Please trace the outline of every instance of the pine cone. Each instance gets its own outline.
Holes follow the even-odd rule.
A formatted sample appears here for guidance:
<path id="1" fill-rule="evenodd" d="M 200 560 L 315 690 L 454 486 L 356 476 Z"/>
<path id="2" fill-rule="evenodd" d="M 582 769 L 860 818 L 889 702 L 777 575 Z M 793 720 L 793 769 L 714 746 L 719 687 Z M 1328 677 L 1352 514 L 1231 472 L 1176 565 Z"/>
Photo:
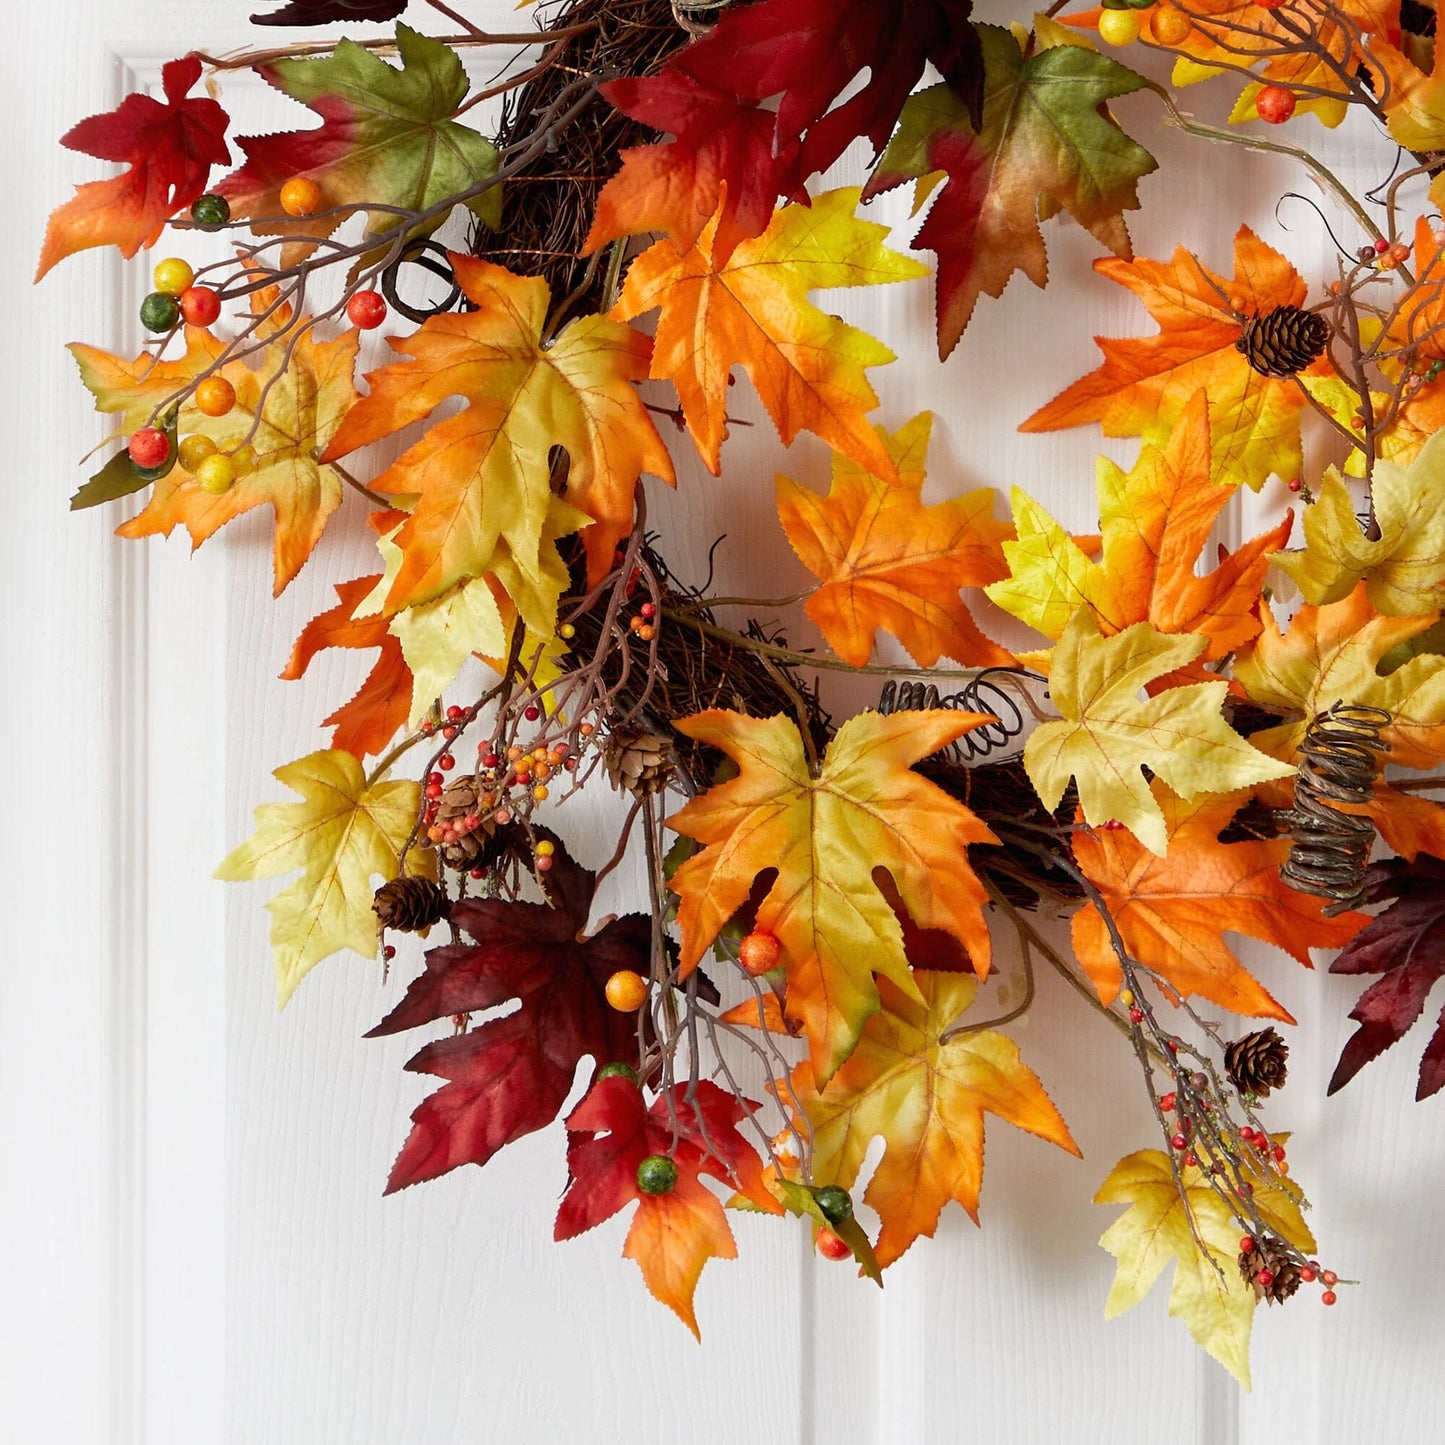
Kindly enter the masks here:
<path id="1" fill-rule="evenodd" d="M 614 787 L 640 796 L 661 791 L 665 786 L 672 770 L 670 739 L 647 732 L 622 731 L 613 733 L 609 739 L 604 757 L 606 771 Z"/>
<path id="2" fill-rule="evenodd" d="M 374 896 L 373 907 L 382 928 L 410 932 L 420 932 L 447 916 L 450 905 L 445 891 L 435 883 L 425 877 L 405 876 L 390 881 L 377 889 Z"/>
<path id="3" fill-rule="evenodd" d="M 1307 367 L 1323 353 L 1329 338 L 1329 325 L 1322 316 L 1287 305 L 1244 320 L 1242 332 L 1235 345 L 1256 372 L 1270 377 L 1289 377 Z"/>
<path id="4" fill-rule="evenodd" d="M 1287 1245 L 1279 1238 L 1267 1235 L 1252 1243 L 1252 1248 L 1242 1251 L 1239 1256 L 1239 1268 L 1245 1283 L 1253 1288 L 1257 1300 L 1272 1303 L 1284 1303 L 1298 1290 L 1301 1280 L 1299 1267 L 1291 1260 Z"/>
<path id="5" fill-rule="evenodd" d="M 480 804 L 477 780 L 473 774 L 454 779 L 444 790 L 439 801 L 433 825 L 440 832 L 435 841 L 442 863 L 449 868 L 464 872 L 486 867 L 494 860 L 490 855 L 489 845 L 496 831 L 496 825 L 488 806 Z M 476 821 L 468 827 L 468 819 Z"/>
<path id="6" fill-rule="evenodd" d="M 1243 1094 L 1251 1094 L 1266 1099 L 1272 1090 L 1283 1087 L 1287 1079 L 1288 1045 L 1272 1026 L 1246 1035 L 1227 1046 L 1224 1055 L 1225 1072 L 1233 1085 Z"/>

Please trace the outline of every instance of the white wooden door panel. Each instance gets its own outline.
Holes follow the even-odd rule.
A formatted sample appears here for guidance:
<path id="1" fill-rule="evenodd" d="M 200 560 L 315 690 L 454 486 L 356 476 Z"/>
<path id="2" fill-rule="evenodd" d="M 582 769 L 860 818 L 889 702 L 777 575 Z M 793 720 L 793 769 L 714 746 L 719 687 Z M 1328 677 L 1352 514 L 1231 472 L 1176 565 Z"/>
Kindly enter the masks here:
<path id="1" fill-rule="evenodd" d="M 9 14 L 3 108 L 7 149 L 5 418 L 13 456 L 6 532 L 4 672 L 15 697 L 0 723 L 10 777 L 4 896 L 15 946 L 0 973 L 0 1440 L 18 1445 L 547 1445 L 570 1438 L 701 1445 L 991 1441 L 1007 1445 L 1433 1440 L 1444 1395 L 1433 1359 L 1445 1246 L 1431 1219 L 1445 1182 L 1438 1102 L 1415 1108 L 1409 1056 L 1389 1057 L 1328 1105 L 1322 1087 L 1349 1027 L 1350 985 L 1260 957 L 1257 965 L 1299 1015 L 1289 1089 L 1270 1114 L 1295 1130 L 1290 1157 L 1319 1204 L 1313 1220 L 1330 1256 L 1367 1282 L 1331 1312 L 1306 1299 L 1258 1319 L 1254 1395 L 1242 1396 L 1155 1298 L 1115 1323 L 1101 1318 L 1113 1263 L 1095 1242 L 1114 1214 L 1088 1201 L 1114 1158 L 1155 1141 L 1138 1081 L 1107 1026 L 1045 980 L 1019 1040 L 1082 1144 L 1083 1162 L 997 1125 L 990 1133 L 981 1231 L 953 1208 L 877 1290 L 808 1254 L 801 1238 L 764 1220 L 737 1219 L 740 1260 L 708 1267 L 698 1295 L 703 1347 L 645 1293 L 617 1222 L 558 1247 L 550 1216 L 565 1181 L 560 1130 L 527 1138 L 493 1162 L 385 1200 L 380 1188 L 427 1081 L 401 1072 L 414 1041 L 360 1038 L 399 995 L 411 956 L 384 986 L 373 962 L 336 959 L 317 970 L 278 1016 L 262 906 L 271 885 L 222 888 L 209 873 L 251 826 L 251 807 L 282 796 L 268 770 L 322 744 L 314 720 L 361 675 L 357 658 L 322 657 L 301 684 L 276 680 L 295 634 L 369 549 L 360 513 L 341 523 L 278 604 L 270 600 L 270 527 L 253 513 L 190 558 L 184 542 L 114 542 L 109 512 L 66 513 L 81 453 L 103 434 L 62 346 L 79 338 L 128 349 L 143 264 L 82 254 L 32 290 L 27 282 L 47 212 L 96 169 L 52 143 L 77 118 L 105 108 L 188 47 L 257 44 L 244 1 L 54 0 Z M 933 487 L 1023 484 L 1073 527 L 1093 527 L 1093 456 L 1133 451 L 1088 429 L 1023 438 L 1016 422 L 1096 362 L 1091 336 L 1138 331 L 1141 313 L 1122 290 L 1089 275 L 1093 243 L 1076 228 L 1050 227 L 1052 289 L 1014 285 L 1002 304 L 987 301 L 949 364 L 934 361 L 926 286 L 837 293 L 827 304 L 890 343 L 905 359 L 875 374 L 888 425 L 934 409 Z M 1181 240 L 1222 271 L 1241 218 L 1282 246 L 1312 280 L 1325 275 L 1328 241 L 1301 207 L 1274 214 L 1274 199 L 1299 179 L 1265 159 L 1224 154 L 1152 127 L 1158 106 L 1135 96 L 1118 111 L 1163 162 L 1133 228 L 1140 253 L 1160 257 Z M 742 386 L 722 483 L 683 458 L 678 493 L 648 495 L 675 570 L 700 579 L 713 538 L 730 591 L 775 594 L 797 568 L 770 510 L 774 472 L 820 481 L 823 449 L 806 440 L 785 454 Z M 282 121 L 287 104 L 244 78 L 227 90 L 241 134 Z M 570 805 L 559 820 L 588 862 L 606 856 L 601 800 Z M 1279 487 L 1243 501 L 1229 532 L 1250 535 L 1285 505 Z M 623 868 L 598 907 L 638 906 L 637 873 Z M 1360 137 L 1330 136 L 1331 161 L 1348 170 Z M 910 235 L 903 196 L 878 209 Z"/>

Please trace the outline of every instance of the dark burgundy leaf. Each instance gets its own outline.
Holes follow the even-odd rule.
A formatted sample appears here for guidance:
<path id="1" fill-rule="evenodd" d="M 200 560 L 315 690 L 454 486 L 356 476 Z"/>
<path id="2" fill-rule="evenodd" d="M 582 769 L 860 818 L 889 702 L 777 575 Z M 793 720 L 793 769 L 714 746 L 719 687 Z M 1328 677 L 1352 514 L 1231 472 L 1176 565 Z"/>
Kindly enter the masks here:
<path id="1" fill-rule="evenodd" d="M 341 21 L 390 21 L 400 16 L 407 9 L 408 0 L 290 0 L 280 10 L 250 17 L 253 24 L 261 25 L 288 25 L 301 26 L 318 25 Z"/>
<path id="2" fill-rule="evenodd" d="M 1367 1064 L 1401 1039 L 1420 1017 L 1430 990 L 1445 974 L 1445 862 L 1423 854 L 1413 863 L 1397 858 L 1373 866 L 1366 875 L 1369 901 L 1395 900 L 1348 944 L 1331 966 L 1332 974 L 1383 974 L 1361 996 L 1350 1015 L 1360 1026 L 1345 1046 L 1328 1087 L 1330 1095 L 1345 1085 Z M 1445 1085 L 1445 1013 L 1426 1049 L 1420 1073 L 1416 1099 L 1427 1098 Z"/>

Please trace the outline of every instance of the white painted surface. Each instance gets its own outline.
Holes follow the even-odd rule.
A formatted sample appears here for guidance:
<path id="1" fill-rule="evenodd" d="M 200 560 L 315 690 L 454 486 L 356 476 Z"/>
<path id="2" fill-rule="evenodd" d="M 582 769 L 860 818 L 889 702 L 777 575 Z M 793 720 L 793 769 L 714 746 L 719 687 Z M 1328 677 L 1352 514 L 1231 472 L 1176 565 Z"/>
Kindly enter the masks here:
<path id="1" fill-rule="evenodd" d="M 620 1252 L 622 1221 L 561 1247 L 551 1243 L 551 1211 L 565 1181 L 559 1130 L 524 1140 L 494 1162 L 386 1200 L 380 1187 L 427 1081 L 400 1072 L 414 1040 L 361 1040 L 405 981 L 352 958 L 323 965 L 278 1017 L 266 941 L 268 884 L 222 890 L 209 873 L 261 802 L 281 796 L 268 770 L 323 743 L 316 720 L 360 677 L 361 658 L 323 658 L 299 685 L 275 680 L 295 633 L 366 560 L 360 511 L 343 518 L 278 606 L 269 601 L 269 524 L 253 514 L 190 560 L 184 541 L 120 544 L 112 512 L 66 513 L 83 453 L 102 433 L 61 345 L 78 338 L 128 350 L 144 267 L 88 252 L 29 288 L 45 214 L 98 169 L 51 141 L 189 46 L 257 43 L 242 1 L 53 0 L 7 13 L 3 90 L 7 473 L 3 741 L 9 803 L 3 871 L 9 953 L 0 978 L 0 1440 L 17 1445 L 549 1445 L 550 1441 L 717 1442 L 1197 1442 L 1208 1445 L 1437 1439 L 1444 1400 L 1436 1357 L 1445 1242 L 1433 1222 L 1445 1180 L 1438 1102 L 1413 1106 L 1414 1039 L 1327 1104 L 1322 1087 L 1345 1036 L 1353 985 L 1261 958 L 1268 984 L 1300 1017 L 1289 1090 L 1270 1116 L 1293 1130 L 1296 1173 L 1319 1202 L 1313 1220 L 1329 1258 L 1366 1283 L 1327 1313 L 1310 1297 L 1258 1319 L 1254 1395 L 1244 1397 L 1165 1314 L 1164 1291 L 1119 1322 L 1101 1319 L 1112 1263 L 1094 1241 L 1115 1214 L 1088 1201 L 1115 1157 L 1156 1140 L 1136 1078 L 1107 1027 L 1048 982 L 1019 1040 L 1084 1147 L 1083 1163 L 998 1125 L 992 1130 L 981 1232 L 956 1209 L 891 1272 L 883 1294 L 810 1257 L 787 1229 L 740 1217 L 741 1260 L 708 1267 L 699 1294 L 704 1349 L 648 1297 Z M 1093 429 L 1023 438 L 1016 422 L 1096 362 L 1090 336 L 1141 330 L 1134 303 L 1087 270 L 1094 246 L 1077 228 L 1050 224 L 1052 290 L 1017 284 L 980 314 L 947 367 L 932 360 L 927 286 L 840 294 L 829 303 L 906 356 L 875 375 L 887 424 L 935 409 L 934 491 L 1020 482 L 1074 526 L 1093 526 Z M 1236 223 L 1247 218 L 1317 283 L 1328 277 L 1326 240 L 1301 206 L 1274 220 L 1274 196 L 1300 182 L 1279 167 L 1163 133 L 1147 96 L 1116 109 L 1163 162 L 1133 228 L 1140 254 L 1162 256 L 1180 239 L 1222 271 Z M 678 495 L 650 499 L 678 571 L 697 570 L 717 533 L 728 591 L 772 593 L 797 571 L 770 511 L 774 470 L 820 483 L 826 459 L 808 438 L 785 456 L 742 385 L 735 408 L 761 424 L 729 442 L 721 483 L 684 458 Z M 281 120 L 278 103 L 243 83 L 229 93 L 241 133 Z M 574 804 L 560 819 L 586 858 L 606 855 L 604 835 Z M 1240 531 L 1286 504 L 1278 484 L 1247 504 Z M 1342 166 L 1374 139 L 1329 137 Z M 1217 114 L 1224 91 L 1207 87 L 1190 98 Z"/>

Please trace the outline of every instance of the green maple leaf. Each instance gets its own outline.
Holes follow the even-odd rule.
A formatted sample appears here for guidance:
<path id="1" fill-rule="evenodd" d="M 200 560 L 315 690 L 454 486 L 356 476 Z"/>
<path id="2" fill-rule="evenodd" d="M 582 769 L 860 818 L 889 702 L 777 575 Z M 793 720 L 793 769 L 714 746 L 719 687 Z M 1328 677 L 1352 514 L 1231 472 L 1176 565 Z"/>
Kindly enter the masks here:
<path id="1" fill-rule="evenodd" d="M 305 974 L 324 958 L 346 947 L 364 955 L 375 954 L 379 939 L 377 920 L 372 908 L 374 874 L 388 880 L 398 875 L 398 855 L 417 818 L 421 786 L 415 781 L 380 782 L 368 787 L 360 762 L 349 751 L 318 751 L 275 770 L 274 777 L 301 795 L 303 802 L 263 804 L 255 809 L 256 831 L 218 866 L 215 876 L 231 882 L 279 875 L 300 867 L 303 874 L 267 903 L 272 916 L 271 939 L 276 964 L 278 1001 L 283 1007 Z M 408 857 L 408 873 L 430 876 L 434 865 L 431 853 L 414 848 Z"/>
<path id="2" fill-rule="evenodd" d="M 866 194 L 872 196 L 914 178 L 920 205 L 941 171 L 949 178 L 913 245 L 938 252 L 938 325 L 940 354 L 946 357 L 963 334 L 980 294 L 999 297 L 1015 271 L 1021 270 L 1041 289 L 1047 282 L 1047 249 L 1039 223 L 1064 209 L 1119 258 L 1130 259 L 1132 250 L 1122 212 L 1138 208 L 1137 181 L 1157 167 L 1152 155 L 1122 132 L 1103 109 L 1108 100 L 1141 89 L 1144 79 L 1104 55 L 1070 44 L 1058 44 L 1026 56 L 1008 29 L 981 24 L 977 28 L 985 60 L 983 123 L 978 132 L 970 125 L 966 102 L 944 83 L 912 95 Z"/>
<path id="3" fill-rule="evenodd" d="M 229 199 L 234 215 L 245 217 L 280 217 L 280 186 L 293 177 L 309 177 L 322 188 L 323 211 L 370 202 L 421 212 L 494 176 L 500 159 L 491 141 L 453 119 L 470 87 L 458 55 L 446 45 L 399 23 L 396 43 L 403 67 L 399 71 L 365 47 L 343 38 L 330 55 L 307 59 L 283 59 L 257 68 L 264 80 L 323 117 L 321 127 L 237 140 L 247 162 L 216 188 Z M 270 221 L 252 228 L 261 233 L 321 239 L 335 230 L 345 216 L 320 214 L 291 221 Z M 492 186 L 468 205 L 488 225 L 496 225 L 500 214 L 500 190 Z M 367 235 L 388 231 L 398 223 L 395 215 L 375 211 L 368 218 Z M 445 217 L 438 217 L 423 229 L 433 229 Z"/>
<path id="4" fill-rule="evenodd" d="M 1208 644 L 1202 635 L 1164 635 L 1144 621 L 1103 639 L 1088 607 L 1081 607 L 1069 622 L 1051 654 L 1050 693 L 1063 717 L 1037 727 L 1025 746 L 1024 766 L 1046 808 L 1057 806 L 1071 777 L 1077 779 L 1080 804 L 1088 823 L 1122 822 L 1152 852 L 1163 857 L 1167 846 L 1166 821 L 1140 770 L 1146 767 L 1185 800 L 1206 792 L 1224 792 L 1294 773 L 1295 769 L 1258 751 L 1230 728 L 1218 711 L 1228 689 L 1224 680 L 1171 687 L 1145 700 L 1137 695 L 1142 687 L 1193 662 Z"/>

